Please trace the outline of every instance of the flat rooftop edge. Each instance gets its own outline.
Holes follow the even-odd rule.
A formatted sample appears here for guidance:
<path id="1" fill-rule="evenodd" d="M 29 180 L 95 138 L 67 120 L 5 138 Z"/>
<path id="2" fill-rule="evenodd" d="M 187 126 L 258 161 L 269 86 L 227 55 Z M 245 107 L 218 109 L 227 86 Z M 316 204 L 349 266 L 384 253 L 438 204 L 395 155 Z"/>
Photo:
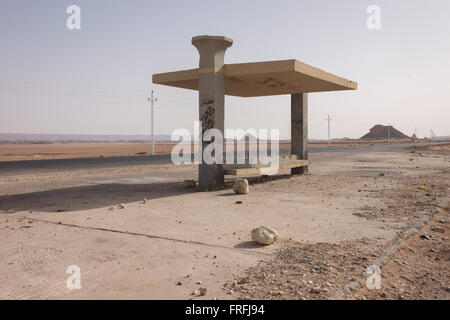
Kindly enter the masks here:
<path id="1" fill-rule="evenodd" d="M 230 96 L 249 97 L 316 92 L 338 91 L 345 90 L 357 90 L 358 83 L 341 77 L 311 66 L 294 59 L 286 60 L 243 63 L 231 64 L 225 64 L 221 70 L 215 72 L 222 72 L 225 77 L 225 94 Z M 163 73 L 153 74 L 152 79 L 153 83 L 163 85 L 193 90 L 198 90 L 199 68 L 191 69 Z"/>

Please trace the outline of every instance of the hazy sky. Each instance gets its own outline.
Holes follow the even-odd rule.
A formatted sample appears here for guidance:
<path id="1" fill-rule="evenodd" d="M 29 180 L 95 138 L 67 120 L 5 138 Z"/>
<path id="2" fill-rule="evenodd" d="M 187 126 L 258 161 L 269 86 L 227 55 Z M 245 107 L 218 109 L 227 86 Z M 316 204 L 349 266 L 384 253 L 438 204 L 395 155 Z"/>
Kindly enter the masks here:
<path id="1" fill-rule="evenodd" d="M 191 129 L 198 116 L 197 92 L 155 85 L 151 81 L 153 73 L 198 67 L 198 52 L 190 43 L 194 35 L 224 35 L 234 39 L 234 44 L 226 53 L 226 63 L 289 59 L 294 58 L 311 65 L 358 82 L 359 90 L 310 94 L 309 125 L 310 138 L 327 138 L 327 114 L 332 116 L 332 133 L 334 137 L 361 137 L 372 125 L 389 123 L 409 135 L 417 128 L 419 136 L 430 136 L 430 128 L 438 135 L 450 135 L 450 0 L 355 0 L 287 1 L 238 0 L 207 1 L 93 0 L 1 0 L 0 8 L 0 132 L 91 134 L 144 134 L 150 132 L 150 108 L 146 98 L 153 88 L 159 100 L 156 105 L 156 134 L 169 134 L 176 128 Z M 280 128 L 282 138 L 290 137 L 290 100 L 288 95 L 258 98 L 244 98 L 226 97 L 226 128 Z M 66 29 L 66 7 L 76 3 L 81 9 L 81 30 Z M 368 5 L 378 5 L 381 9 L 381 30 L 369 30 L 366 25 Z"/>

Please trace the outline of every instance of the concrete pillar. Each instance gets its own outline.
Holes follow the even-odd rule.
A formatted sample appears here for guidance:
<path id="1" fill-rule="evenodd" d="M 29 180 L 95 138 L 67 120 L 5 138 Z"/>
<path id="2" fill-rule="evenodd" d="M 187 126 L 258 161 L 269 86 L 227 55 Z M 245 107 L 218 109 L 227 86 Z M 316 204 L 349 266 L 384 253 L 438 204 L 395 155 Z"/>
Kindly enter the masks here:
<path id="1" fill-rule="evenodd" d="M 302 159 L 307 160 L 308 158 L 308 97 L 306 92 L 302 94 L 292 94 L 291 97 L 291 154 L 297 155 L 298 159 Z M 308 172 L 308 167 L 292 168 L 291 170 L 291 174 L 296 175 L 306 173 Z"/>
<path id="2" fill-rule="evenodd" d="M 203 141 L 203 134 L 206 130 L 214 128 L 220 130 L 224 135 L 224 108 L 225 80 L 223 71 L 225 50 L 233 44 L 232 40 L 228 38 L 220 36 L 199 36 L 192 39 L 192 43 L 197 49 L 200 55 L 199 68 L 199 117 L 202 127 L 201 135 L 200 139 L 203 151 L 211 142 Z M 201 191 L 214 190 L 223 187 L 224 183 L 224 178 L 223 163 L 206 164 L 203 160 L 203 153 L 200 156 L 198 187 Z"/>

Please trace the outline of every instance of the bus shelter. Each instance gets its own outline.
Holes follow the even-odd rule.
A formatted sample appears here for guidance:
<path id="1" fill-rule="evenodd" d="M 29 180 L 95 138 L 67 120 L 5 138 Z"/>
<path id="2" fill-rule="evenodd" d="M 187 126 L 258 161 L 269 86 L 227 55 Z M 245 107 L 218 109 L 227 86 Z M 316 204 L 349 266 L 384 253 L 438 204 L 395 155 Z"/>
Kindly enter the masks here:
<path id="1" fill-rule="evenodd" d="M 288 162 L 282 165 L 281 169 L 291 169 L 291 174 L 301 174 L 308 171 L 308 93 L 347 90 L 357 90 L 357 83 L 308 65 L 295 59 L 275 61 L 229 64 L 224 63 L 225 51 L 233 44 L 233 40 L 222 36 L 197 36 L 192 39 L 192 44 L 197 48 L 200 58 L 198 68 L 157 74 L 153 74 L 153 83 L 163 85 L 199 91 L 199 120 L 202 125 L 200 144 L 206 145 L 212 142 L 203 140 L 203 133 L 209 129 L 218 129 L 224 134 L 224 122 L 225 116 L 224 99 L 225 95 L 241 97 L 254 97 L 291 94 L 291 155 Z M 204 155 L 200 154 L 199 164 L 198 189 L 203 190 L 213 190 L 223 187 L 225 174 L 235 175 L 254 174 L 259 172 L 259 167 L 243 168 L 227 168 L 221 163 L 206 164 L 201 160 Z"/>

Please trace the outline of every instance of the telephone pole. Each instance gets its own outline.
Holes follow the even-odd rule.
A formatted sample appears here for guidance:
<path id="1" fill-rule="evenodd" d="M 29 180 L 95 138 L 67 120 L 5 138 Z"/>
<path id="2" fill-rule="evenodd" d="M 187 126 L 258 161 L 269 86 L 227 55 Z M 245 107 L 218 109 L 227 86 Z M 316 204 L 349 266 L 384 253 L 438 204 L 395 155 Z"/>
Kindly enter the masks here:
<path id="1" fill-rule="evenodd" d="M 328 115 L 327 119 L 324 119 L 328 121 L 328 145 L 330 146 L 331 144 L 330 123 L 332 119 L 331 120 L 330 115 Z"/>
<path id="2" fill-rule="evenodd" d="M 388 144 L 390 144 L 390 125 L 388 122 L 387 132 L 388 130 Z"/>
<path id="3" fill-rule="evenodd" d="M 152 144 L 152 150 L 151 154 L 154 155 L 155 155 L 155 145 L 154 126 L 154 104 L 157 100 L 157 98 L 154 98 L 154 92 L 152 89 L 151 93 L 151 97 L 147 99 L 151 104 L 151 126 Z"/>

